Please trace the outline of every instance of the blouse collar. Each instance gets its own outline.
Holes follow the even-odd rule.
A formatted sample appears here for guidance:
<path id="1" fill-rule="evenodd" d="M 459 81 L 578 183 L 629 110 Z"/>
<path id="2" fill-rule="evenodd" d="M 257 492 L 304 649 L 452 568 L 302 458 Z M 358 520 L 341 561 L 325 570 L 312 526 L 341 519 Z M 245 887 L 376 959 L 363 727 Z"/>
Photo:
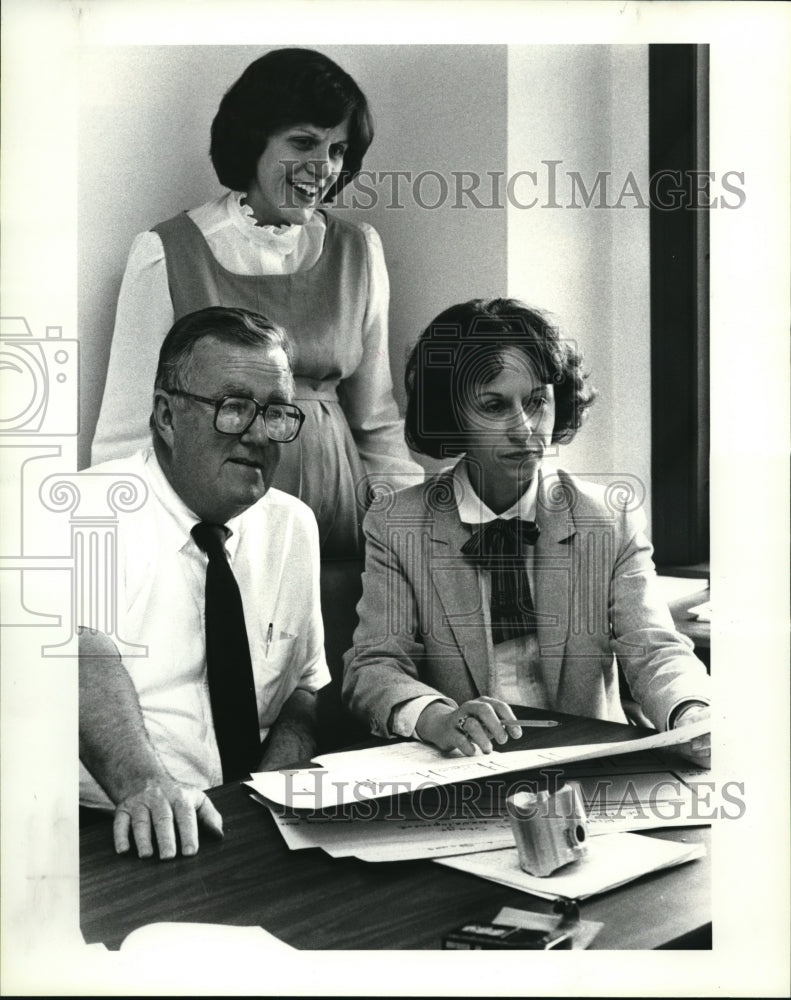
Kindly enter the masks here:
<path id="1" fill-rule="evenodd" d="M 498 518 L 507 519 L 517 517 L 528 520 L 535 520 L 537 507 L 538 475 L 534 476 L 527 489 L 509 509 L 498 515 L 493 512 L 476 493 L 472 486 L 463 457 L 453 469 L 453 478 L 454 494 L 461 522 L 469 524 L 483 524 Z"/>
<path id="2" fill-rule="evenodd" d="M 315 230 L 323 231 L 325 226 L 324 219 L 320 211 L 315 213 L 306 225 L 285 225 L 281 226 L 259 225 L 256 220 L 251 206 L 243 201 L 247 193 L 231 191 L 228 196 L 226 204 L 229 216 L 234 225 L 248 241 L 264 246 L 284 256 L 294 252 L 303 241 L 309 239 Z"/>

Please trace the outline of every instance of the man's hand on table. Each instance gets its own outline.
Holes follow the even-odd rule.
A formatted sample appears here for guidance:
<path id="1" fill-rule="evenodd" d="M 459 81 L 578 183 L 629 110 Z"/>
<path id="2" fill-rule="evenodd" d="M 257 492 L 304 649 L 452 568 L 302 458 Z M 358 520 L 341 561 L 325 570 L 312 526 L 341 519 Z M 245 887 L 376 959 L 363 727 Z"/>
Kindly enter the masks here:
<path id="1" fill-rule="evenodd" d="M 179 843 L 184 857 L 197 854 L 199 841 L 199 823 L 215 836 L 223 837 L 222 817 L 203 791 L 193 786 L 183 784 L 168 777 L 147 780 L 142 788 L 128 795 L 116 805 L 113 827 L 115 849 L 118 854 L 128 852 L 134 842 L 139 858 L 152 857 L 158 847 L 160 861 L 177 857 Z"/>

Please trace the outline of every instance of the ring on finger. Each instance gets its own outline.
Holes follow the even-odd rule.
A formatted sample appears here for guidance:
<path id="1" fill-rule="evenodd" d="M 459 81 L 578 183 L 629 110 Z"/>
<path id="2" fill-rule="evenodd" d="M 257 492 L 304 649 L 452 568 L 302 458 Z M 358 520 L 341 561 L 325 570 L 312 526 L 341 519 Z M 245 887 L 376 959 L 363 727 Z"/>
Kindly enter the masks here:
<path id="1" fill-rule="evenodd" d="M 457 720 L 456 727 L 460 732 L 466 735 L 466 724 L 469 718 L 470 717 L 465 715 L 461 717 Z"/>

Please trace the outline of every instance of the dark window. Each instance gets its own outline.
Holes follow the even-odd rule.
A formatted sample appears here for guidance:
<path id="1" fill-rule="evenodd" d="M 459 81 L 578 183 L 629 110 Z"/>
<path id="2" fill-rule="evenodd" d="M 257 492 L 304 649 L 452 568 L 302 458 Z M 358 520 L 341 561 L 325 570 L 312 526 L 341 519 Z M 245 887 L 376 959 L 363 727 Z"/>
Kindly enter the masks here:
<path id="1" fill-rule="evenodd" d="M 704 174 L 708 169 L 708 47 L 692 45 L 650 45 L 649 50 L 649 164 L 651 179 L 650 238 L 651 267 L 652 531 L 656 563 L 661 568 L 706 567 L 709 556 L 709 417 L 708 308 L 709 278 L 708 189 Z"/>

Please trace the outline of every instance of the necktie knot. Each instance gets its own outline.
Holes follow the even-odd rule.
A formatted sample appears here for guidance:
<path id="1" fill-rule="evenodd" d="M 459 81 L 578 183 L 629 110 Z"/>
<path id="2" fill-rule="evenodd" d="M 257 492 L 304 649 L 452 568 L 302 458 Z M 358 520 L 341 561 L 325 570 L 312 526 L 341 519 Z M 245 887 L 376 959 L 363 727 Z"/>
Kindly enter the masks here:
<path id="1" fill-rule="evenodd" d="M 494 562 L 503 558 L 523 555 L 527 546 L 535 545 L 540 535 L 540 528 L 535 522 L 518 518 L 505 519 L 497 518 L 479 526 L 462 546 L 462 553 L 475 561 L 489 567 Z"/>
<path id="2" fill-rule="evenodd" d="M 194 525 L 190 532 L 199 548 L 206 553 L 210 560 L 219 556 L 223 560 L 227 559 L 224 545 L 230 534 L 230 529 L 223 525 L 206 522 L 201 522 Z"/>

